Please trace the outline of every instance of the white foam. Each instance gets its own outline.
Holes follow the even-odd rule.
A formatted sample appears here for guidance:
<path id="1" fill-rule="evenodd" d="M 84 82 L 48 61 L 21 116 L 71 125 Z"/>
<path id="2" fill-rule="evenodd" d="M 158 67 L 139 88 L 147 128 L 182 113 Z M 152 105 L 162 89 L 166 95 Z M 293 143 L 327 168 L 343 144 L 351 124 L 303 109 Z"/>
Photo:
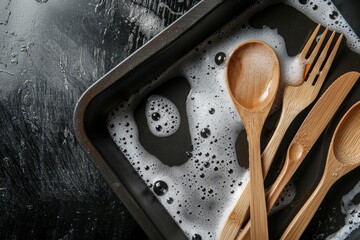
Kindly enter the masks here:
<path id="1" fill-rule="evenodd" d="M 172 135 L 179 129 L 181 121 L 179 112 L 175 104 L 165 97 L 158 95 L 151 95 L 147 101 L 146 108 L 146 117 L 148 126 L 152 134 L 159 137 L 167 137 Z"/>
<path id="2" fill-rule="evenodd" d="M 335 233 L 331 235 L 326 238 L 328 240 L 344 240 L 355 230 L 359 228 L 360 224 L 360 207 L 359 203 L 355 203 L 353 202 L 355 197 L 360 194 L 360 182 L 358 182 L 352 190 L 347 194 L 343 196 L 341 204 L 341 211 L 346 215 L 345 220 L 345 225 L 339 230 Z"/>
<path id="3" fill-rule="evenodd" d="M 257 8 L 250 9 L 240 18 L 236 18 L 176 63 L 173 68 L 169 69 L 150 85 L 142 89 L 139 94 L 133 96 L 125 101 L 109 115 L 109 131 L 113 136 L 114 140 L 138 173 L 149 186 L 151 190 L 154 183 L 159 180 L 165 181 L 170 188 L 164 196 L 157 196 L 160 201 L 189 238 L 195 234 L 199 234 L 205 239 L 215 239 L 219 237 L 220 229 L 243 189 L 243 182 L 248 182 L 248 170 L 239 166 L 235 149 L 235 142 L 243 126 L 228 92 L 226 81 L 226 61 L 218 65 L 214 61 L 216 54 L 221 51 L 228 57 L 238 44 L 250 39 L 259 40 L 267 43 L 273 48 L 279 59 L 282 71 L 281 76 L 283 85 L 301 83 L 304 65 L 298 61 L 298 57 L 289 57 L 286 51 L 284 39 L 278 34 L 276 29 L 265 27 L 261 29 L 255 29 L 246 24 L 248 17 L 266 6 L 256 4 Z M 141 99 L 153 89 L 166 80 L 178 76 L 182 76 L 188 79 L 191 89 L 186 102 L 186 109 L 193 148 L 192 157 L 182 166 L 169 167 L 147 152 L 140 144 L 138 138 L 138 132 L 133 113 L 134 108 Z M 283 201 L 280 199 L 279 207 L 283 207 L 292 201 L 295 195 L 295 186 L 290 184 L 284 192 Z M 147 116 L 150 131 L 155 124 L 149 120 L 149 110 Z M 285 2 L 299 8 L 292 0 Z M 171 204 L 167 201 L 170 197 L 174 200 Z"/>
<path id="4" fill-rule="evenodd" d="M 293 181 L 291 180 L 285 187 L 271 211 L 270 214 L 270 215 L 275 213 L 279 211 L 290 204 L 294 199 L 296 195 L 296 188 Z"/>
<path id="5" fill-rule="evenodd" d="M 312 1 L 308 0 L 307 4 L 302 4 L 297 0 L 285 0 L 284 3 L 288 4 L 306 15 L 315 22 L 322 23 L 320 24 L 327 27 L 331 30 L 339 33 L 343 33 L 347 40 L 347 44 L 350 49 L 360 55 L 360 39 L 353 30 L 344 18 L 330 0 Z"/>

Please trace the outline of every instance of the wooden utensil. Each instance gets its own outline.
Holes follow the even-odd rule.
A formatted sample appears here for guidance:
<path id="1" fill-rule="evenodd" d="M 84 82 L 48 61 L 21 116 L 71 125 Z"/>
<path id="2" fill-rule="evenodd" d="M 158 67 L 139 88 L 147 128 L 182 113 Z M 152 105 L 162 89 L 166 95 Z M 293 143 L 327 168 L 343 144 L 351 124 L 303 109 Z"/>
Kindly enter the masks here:
<path id="1" fill-rule="evenodd" d="M 299 239 L 321 203 L 328 191 L 335 182 L 347 173 L 360 166 L 360 100 L 346 113 L 338 125 L 333 136 L 328 153 L 325 169 L 322 177 L 317 187 L 305 204 L 292 221 L 280 239 L 286 240 Z"/>
<path id="2" fill-rule="evenodd" d="M 297 115 L 312 103 L 318 95 L 327 75 L 342 40 L 342 34 L 337 40 L 331 52 L 327 58 L 327 55 L 335 34 L 334 31 L 321 51 L 321 47 L 329 30 L 326 27 L 318 41 L 316 41 L 321 25 L 318 25 L 309 38 L 299 56 L 299 62 L 305 62 L 304 80 L 302 84 L 298 86 L 286 86 L 284 92 L 282 109 L 280 118 L 275 131 L 262 154 L 263 174 L 266 177 L 274 158 L 278 148 L 288 128 Z M 239 231 L 242 225 L 247 219 L 249 213 L 250 197 L 250 183 L 247 182 L 242 193 L 237 201 L 224 226 L 221 235 L 221 240 L 234 239 Z M 310 48 L 315 43 L 314 49 Z"/>
<path id="3" fill-rule="evenodd" d="M 251 223 L 258 228 L 252 229 L 251 233 L 252 239 L 268 239 L 267 213 L 266 208 L 264 188 L 264 181 L 261 161 L 260 142 L 261 131 L 267 116 L 273 103 L 278 89 L 280 76 L 280 66 L 276 55 L 272 48 L 260 41 L 248 41 L 239 45 L 235 50 L 230 57 L 227 68 L 227 81 L 230 94 L 241 117 L 248 136 L 249 148 L 249 160 L 251 192 L 251 202 L 250 207 Z"/>
<path id="4" fill-rule="evenodd" d="M 286 159 L 282 170 L 276 180 L 269 189 L 266 195 L 267 209 L 270 212 L 284 188 L 291 178 L 312 147 L 340 106 L 343 101 L 356 83 L 360 77 L 360 73 L 356 72 L 349 72 L 339 77 L 325 92 L 314 106 L 303 122 L 291 143 L 288 149 Z M 249 239 L 250 222 L 249 221 L 240 234 L 237 239 Z"/>

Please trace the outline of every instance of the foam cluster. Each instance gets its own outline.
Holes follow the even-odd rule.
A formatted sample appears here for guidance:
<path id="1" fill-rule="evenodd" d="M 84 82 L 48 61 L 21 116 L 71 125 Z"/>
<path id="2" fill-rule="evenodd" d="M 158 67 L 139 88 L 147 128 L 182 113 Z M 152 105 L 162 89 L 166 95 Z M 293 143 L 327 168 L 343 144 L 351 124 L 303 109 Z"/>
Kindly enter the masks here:
<path id="1" fill-rule="evenodd" d="M 328 240 L 336 239 L 337 240 L 344 240 L 354 231 L 359 228 L 360 224 L 360 207 L 359 203 L 356 203 L 355 199 L 358 194 L 359 196 L 360 190 L 360 182 L 358 182 L 352 190 L 347 194 L 343 196 L 341 204 L 341 210 L 344 215 L 345 213 L 345 225 L 342 227 L 336 232 L 326 238 Z"/>
<path id="2" fill-rule="evenodd" d="M 147 101 L 146 108 L 146 117 L 148 126 L 152 134 L 159 137 L 167 137 L 172 135 L 179 129 L 181 121 L 179 112 L 175 104 L 165 97 L 158 95 L 151 95 Z"/>
<path id="3" fill-rule="evenodd" d="M 296 195 L 296 188 L 293 181 L 291 179 L 288 184 L 285 187 L 271 211 L 270 214 L 273 214 L 279 211 L 290 204 L 294 199 Z"/>

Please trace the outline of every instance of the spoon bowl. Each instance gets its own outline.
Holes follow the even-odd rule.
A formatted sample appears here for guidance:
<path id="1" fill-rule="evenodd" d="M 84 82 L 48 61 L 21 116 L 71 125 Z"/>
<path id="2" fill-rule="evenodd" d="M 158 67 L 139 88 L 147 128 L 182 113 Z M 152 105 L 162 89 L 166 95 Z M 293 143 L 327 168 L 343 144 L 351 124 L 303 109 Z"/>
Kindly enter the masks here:
<path id="1" fill-rule="evenodd" d="M 352 165 L 360 163 L 360 126 L 359 128 L 360 122 L 360 104 L 356 104 L 351 110 L 351 114 L 347 114 L 341 122 L 336 130 L 333 140 L 333 151 L 336 158 L 339 162 L 345 165 Z"/>
<path id="2" fill-rule="evenodd" d="M 277 91 L 279 83 L 280 66 L 276 54 L 269 45 L 259 41 L 249 41 L 238 46 L 232 54 L 228 63 L 227 78 L 230 91 L 233 100 L 238 107 L 241 107 L 250 111 L 257 111 L 262 109 L 272 103 Z"/>
<path id="3" fill-rule="evenodd" d="M 250 220 L 252 225 L 257 227 L 251 229 L 251 235 L 252 239 L 268 239 L 267 209 L 266 207 L 264 187 L 264 177 L 261 159 L 260 144 L 261 131 L 276 96 L 280 78 L 280 66 L 276 55 L 272 48 L 260 41 L 248 41 L 239 45 L 231 55 L 227 67 L 227 81 L 230 94 L 235 105 L 240 115 L 247 133 L 249 145 L 249 157 L 250 179 L 251 194 L 250 209 Z"/>

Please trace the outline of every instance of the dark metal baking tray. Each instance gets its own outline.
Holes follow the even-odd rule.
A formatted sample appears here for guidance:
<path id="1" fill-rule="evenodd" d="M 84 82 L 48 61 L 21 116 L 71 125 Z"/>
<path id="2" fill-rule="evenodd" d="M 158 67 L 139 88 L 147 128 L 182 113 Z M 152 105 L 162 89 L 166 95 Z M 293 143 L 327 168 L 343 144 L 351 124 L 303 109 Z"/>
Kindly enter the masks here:
<path id="1" fill-rule="evenodd" d="M 252 1 L 238 0 L 204 0 L 181 18 L 108 73 L 86 91 L 79 101 L 75 110 L 74 119 L 75 132 L 78 140 L 101 173 L 117 195 L 126 206 L 151 239 L 186 239 L 186 236 L 136 172 L 109 135 L 107 127 L 107 116 L 121 101 L 135 93 L 138 89 L 148 84 L 154 76 L 162 72 L 221 27 L 251 5 Z M 360 87 L 358 83 L 353 89 L 326 131 L 313 148 L 295 175 L 294 179 L 298 193 L 292 204 L 281 211 L 271 216 L 269 221 L 270 225 L 271 238 L 278 238 L 317 184 L 323 169 L 327 150 L 332 133 L 342 114 L 354 103 L 360 99 Z M 269 7 L 252 18 L 251 24 L 255 27 L 262 27 L 265 23 L 270 27 L 276 27 L 285 40 L 289 54 L 294 55 L 300 51 L 306 38 L 314 27 L 314 23 L 301 14 L 294 12 L 289 14 L 289 8 L 283 5 L 278 5 Z M 360 180 L 359 169 L 351 173 L 340 181 L 332 188 L 318 212 L 303 235 L 303 239 L 310 239 L 314 235 L 321 233 L 329 234 L 334 231 L 330 226 L 342 226 L 344 219 L 339 208 L 341 196 L 348 192 L 355 183 Z M 343 43 L 334 64 L 337 67 L 332 69 L 322 91 L 341 74 L 350 71 L 360 71 L 360 57 L 349 50 Z M 286 147 L 309 110 L 309 107 L 294 122 L 287 133 L 277 154 L 275 166 L 280 166 L 286 151 Z M 244 133 L 240 133 L 237 149 L 246 149 L 244 138 Z M 274 113 L 267 123 L 270 129 L 279 113 Z M 327 223 L 329 213 L 338 223 Z M 355 231 L 350 238 L 357 239 L 360 235 L 360 231 Z M 288 26 L 297 26 L 297 32 Z M 274 167 L 271 172 L 276 172 L 279 167 Z M 272 181 L 271 174 L 267 181 Z M 174 83 L 182 82 L 173 79 Z"/>

